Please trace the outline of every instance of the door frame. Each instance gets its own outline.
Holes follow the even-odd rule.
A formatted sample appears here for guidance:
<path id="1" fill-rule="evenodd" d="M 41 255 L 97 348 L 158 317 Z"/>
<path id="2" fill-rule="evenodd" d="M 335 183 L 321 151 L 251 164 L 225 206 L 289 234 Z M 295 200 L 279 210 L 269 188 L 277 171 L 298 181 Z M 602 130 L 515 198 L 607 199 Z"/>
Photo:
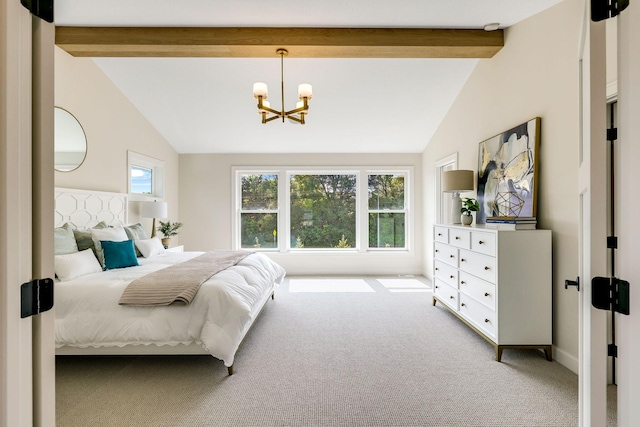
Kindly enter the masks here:
<path id="1" fill-rule="evenodd" d="M 579 56 L 580 88 L 580 126 L 578 188 L 578 196 L 580 201 L 579 244 L 579 274 L 581 285 L 579 309 L 579 426 L 606 426 L 607 332 L 606 312 L 591 307 L 591 277 L 607 275 L 606 237 L 607 233 L 607 213 L 606 204 L 597 202 L 607 198 L 606 113 L 606 39 L 605 22 L 592 22 L 590 18 L 590 2 L 584 1 L 585 10 Z"/>

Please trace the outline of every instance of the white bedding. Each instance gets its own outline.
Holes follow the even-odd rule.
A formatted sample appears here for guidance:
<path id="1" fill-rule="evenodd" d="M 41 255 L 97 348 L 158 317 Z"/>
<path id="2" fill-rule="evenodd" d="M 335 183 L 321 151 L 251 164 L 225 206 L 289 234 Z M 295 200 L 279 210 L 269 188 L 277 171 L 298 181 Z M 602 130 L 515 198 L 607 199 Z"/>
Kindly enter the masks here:
<path id="1" fill-rule="evenodd" d="M 272 293 L 274 285 L 282 282 L 286 271 L 263 254 L 255 253 L 247 257 L 234 266 L 216 274 L 202 285 L 191 304 L 187 306 L 135 307 L 118 305 L 118 300 L 129 282 L 147 273 L 196 257 L 204 252 L 166 253 L 149 259 L 139 258 L 140 266 L 111 270 L 85 275 L 68 281 L 56 282 L 54 291 L 56 316 L 55 327 L 56 347 L 70 346 L 78 348 L 99 347 L 122 347 L 126 345 L 190 345 L 194 343 L 200 344 L 213 356 L 222 360 L 227 367 L 232 366 L 235 354 L 247 330 L 258 314 L 263 302 Z"/>

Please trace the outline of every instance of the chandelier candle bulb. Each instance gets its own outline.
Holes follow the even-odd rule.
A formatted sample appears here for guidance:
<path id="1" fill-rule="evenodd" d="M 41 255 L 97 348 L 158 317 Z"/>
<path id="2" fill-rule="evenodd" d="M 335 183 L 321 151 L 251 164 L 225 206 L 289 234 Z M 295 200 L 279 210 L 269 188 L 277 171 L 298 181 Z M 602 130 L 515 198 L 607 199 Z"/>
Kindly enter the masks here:
<path id="1" fill-rule="evenodd" d="M 302 99 L 306 97 L 308 100 L 312 99 L 312 85 L 310 84 L 300 84 L 298 88 L 298 95 L 299 99 Z"/>
<path id="2" fill-rule="evenodd" d="M 261 96 L 263 97 L 263 100 L 267 99 L 268 93 L 267 85 L 265 83 L 261 82 L 255 82 L 253 86 L 253 95 L 256 99 Z"/>

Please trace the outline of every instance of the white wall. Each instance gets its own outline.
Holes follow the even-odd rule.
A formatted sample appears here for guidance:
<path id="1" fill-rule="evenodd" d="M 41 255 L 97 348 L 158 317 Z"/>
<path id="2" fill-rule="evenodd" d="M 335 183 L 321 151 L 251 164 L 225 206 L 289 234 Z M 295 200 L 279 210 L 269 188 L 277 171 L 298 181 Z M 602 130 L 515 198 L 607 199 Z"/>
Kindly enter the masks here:
<path id="1" fill-rule="evenodd" d="M 341 166 L 414 166 L 414 178 L 413 222 L 410 226 L 414 229 L 413 250 L 409 253 L 373 253 L 332 255 L 328 254 L 268 254 L 287 270 L 288 274 L 422 274 L 424 252 L 421 238 L 423 234 L 422 199 L 422 167 L 420 154 L 294 154 L 253 154 L 181 154 L 180 159 L 180 217 L 184 225 L 181 234 L 181 242 L 187 250 L 232 249 L 232 204 L 231 183 L 233 166 L 318 166 L 322 167 Z"/>
<path id="2" fill-rule="evenodd" d="M 492 59 L 481 59 L 424 153 L 423 166 L 425 185 L 425 248 L 432 248 L 432 230 L 435 214 L 433 207 L 426 205 L 426 201 L 434 200 L 434 162 L 454 152 L 459 154 L 459 169 L 478 170 L 478 143 L 537 116 L 541 117 L 541 138 L 538 185 L 538 227 L 553 230 L 553 332 L 554 358 L 576 372 L 578 368 L 578 294 L 574 289 L 564 290 L 564 279 L 574 279 L 578 274 L 578 204 L 577 183 L 578 149 L 578 50 L 583 6 L 579 0 L 567 0 L 506 30 L 505 35 L 505 47 Z M 432 261 L 429 250 L 425 250 L 427 261 L 425 272 L 430 275 Z"/>
<path id="3" fill-rule="evenodd" d="M 127 149 L 164 161 L 165 167 L 165 199 L 168 203 L 170 220 L 178 220 L 178 154 L 90 58 L 75 58 L 56 46 L 55 51 L 55 105 L 67 110 L 75 116 L 81 124 L 87 137 L 88 152 L 84 162 L 76 171 L 64 172 L 55 172 L 55 185 L 61 187 L 126 193 L 128 190 Z M 150 234 L 151 228 L 151 219 L 139 219 L 139 203 L 131 202 L 129 208 L 129 223 L 140 221 Z M 172 245 L 178 243 L 172 239 Z"/>

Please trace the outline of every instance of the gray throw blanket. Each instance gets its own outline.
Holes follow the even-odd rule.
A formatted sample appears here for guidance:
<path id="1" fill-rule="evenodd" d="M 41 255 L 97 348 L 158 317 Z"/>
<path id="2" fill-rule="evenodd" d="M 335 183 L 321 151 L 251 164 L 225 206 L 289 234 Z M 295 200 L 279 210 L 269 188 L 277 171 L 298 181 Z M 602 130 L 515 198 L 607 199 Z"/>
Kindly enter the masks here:
<path id="1" fill-rule="evenodd" d="M 148 306 L 165 306 L 173 304 L 182 305 L 190 304 L 202 284 L 215 274 L 238 263 L 253 252 L 247 251 L 216 251 L 203 254 L 192 259 L 148 274 L 130 283 L 122 294 L 119 305 Z"/>

